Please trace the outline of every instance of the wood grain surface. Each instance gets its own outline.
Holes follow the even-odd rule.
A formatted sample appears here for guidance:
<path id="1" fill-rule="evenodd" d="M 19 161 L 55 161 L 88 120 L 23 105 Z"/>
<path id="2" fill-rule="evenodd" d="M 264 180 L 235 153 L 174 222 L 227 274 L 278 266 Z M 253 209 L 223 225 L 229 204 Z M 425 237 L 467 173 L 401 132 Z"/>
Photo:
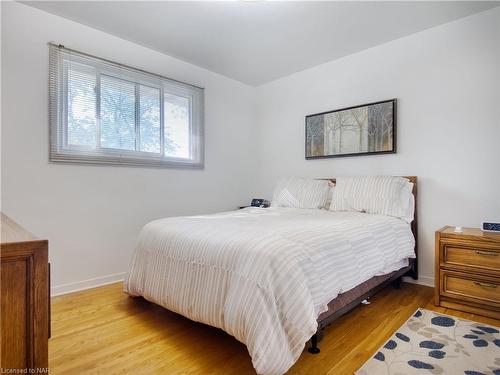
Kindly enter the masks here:
<path id="1" fill-rule="evenodd" d="M 52 337 L 49 342 L 49 365 L 53 374 L 255 374 L 246 347 L 221 330 L 194 322 L 140 298 L 131 298 L 122 292 L 122 284 L 118 283 L 90 290 L 53 298 L 52 313 Z M 388 286 L 371 299 L 371 305 L 361 305 L 345 316 L 337 320 L 325 332 L 324 339 L 320 342 L 321 354 L 312 356 L 305 350 L 288 374 L 342 375 L 353 374 L 408 318 L 419 307 L 499 326 L 500 321 L 493 319 L 439 307 L 433 305 L 433 288 L 404 283 L 399 291 Z"/>

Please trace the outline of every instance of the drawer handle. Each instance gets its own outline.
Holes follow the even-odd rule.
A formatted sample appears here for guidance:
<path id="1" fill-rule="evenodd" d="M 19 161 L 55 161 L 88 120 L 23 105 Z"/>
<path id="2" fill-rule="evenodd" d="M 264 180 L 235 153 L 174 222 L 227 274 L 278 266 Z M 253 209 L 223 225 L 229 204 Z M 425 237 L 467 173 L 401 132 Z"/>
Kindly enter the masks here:
<path id="1" fill-rule="evenodd" d="M 500 253 L 489 251 L 475 250 L 475 253 L 480 255 L 491 256 L 498 256 L 499 254 Z"/>
<path id="2" fill-rule="evenodd" d="M 485 283 L 479 282 L 475 282 L 473 283 L 479 286 L 488 288 L 492 288 L 494 289 L 498 287 L 498 285 L 494 284 Z"/>

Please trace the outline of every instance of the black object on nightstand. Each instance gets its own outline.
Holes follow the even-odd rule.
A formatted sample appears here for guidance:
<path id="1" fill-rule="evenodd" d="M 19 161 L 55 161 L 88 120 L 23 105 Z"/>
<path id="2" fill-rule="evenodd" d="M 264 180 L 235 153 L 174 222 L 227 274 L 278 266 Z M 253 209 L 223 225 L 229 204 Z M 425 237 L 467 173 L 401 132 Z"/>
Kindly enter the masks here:
<path id="1" fill-rule="evenodd" d="M 259 198 L 260 199 L 253 198 L 250 205 L 243 206 L 239 206 L 239 209 L 243 209 L 249 207 L 253 207 L 266 208 L 270 207 L 270 203 L 268 200 Z"/>
<path id="2" fill-rule="evenodd" d="M 252 198 L 251 205 L 253 207 L 257 207 L 266 208 L 270 206 L 270 202 L 265 199 L 261 199 L 261 198 L 258 199 L 254 198 L 253 200 Z"/>

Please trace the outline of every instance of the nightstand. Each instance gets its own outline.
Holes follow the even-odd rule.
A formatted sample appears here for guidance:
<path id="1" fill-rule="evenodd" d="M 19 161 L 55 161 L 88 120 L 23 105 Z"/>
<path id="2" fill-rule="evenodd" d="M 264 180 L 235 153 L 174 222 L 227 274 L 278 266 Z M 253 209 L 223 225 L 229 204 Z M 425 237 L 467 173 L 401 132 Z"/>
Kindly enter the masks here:
<path id="1" fill-rule="evenodd" d="M 447 226 L 436 232 L 435 255 L 435 305 L 500 319 L 500 233 L 484 232 L 476 228 L 464 228 L 462 233 L 454 232 L 455 227 Z"/>

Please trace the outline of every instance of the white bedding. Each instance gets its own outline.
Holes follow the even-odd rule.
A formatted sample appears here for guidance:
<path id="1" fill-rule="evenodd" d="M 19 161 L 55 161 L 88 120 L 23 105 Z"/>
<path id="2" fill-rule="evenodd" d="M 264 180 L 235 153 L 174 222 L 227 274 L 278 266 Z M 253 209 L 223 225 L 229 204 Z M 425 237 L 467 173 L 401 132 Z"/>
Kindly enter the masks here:
<path id="1" fill-rule="evenodd" d="M 353 212 L 332 212 L 325 210 L 272 207 L 264 209 L 252 208 L 211 215 L 168 218 L 154 221 L 146 225 L 142 230 L 123 289 L 132 296 L 140 296 L 194 320 L 221 328 L 246 345 L 258 374 L 283 374 L 296 362 L 306 343 L 316 331 L 318 315 L 325 311 L 330 300 L 376 275 L 386 274 L 402 267 L 414 256 L 414 240 L 409 224 L 397 218 Z"/>

